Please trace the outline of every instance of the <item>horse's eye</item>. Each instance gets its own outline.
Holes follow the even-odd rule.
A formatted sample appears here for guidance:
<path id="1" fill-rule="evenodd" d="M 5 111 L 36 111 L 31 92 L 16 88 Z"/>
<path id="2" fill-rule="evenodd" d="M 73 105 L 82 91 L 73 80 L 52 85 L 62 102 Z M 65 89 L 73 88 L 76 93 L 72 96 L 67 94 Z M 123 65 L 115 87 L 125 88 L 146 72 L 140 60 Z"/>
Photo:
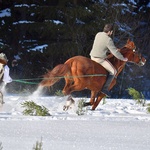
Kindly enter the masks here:
<path id="1" fill-rule="evenodd" d="M 134 52 L 137 50 L 133 49 L 133 53 Z"/>

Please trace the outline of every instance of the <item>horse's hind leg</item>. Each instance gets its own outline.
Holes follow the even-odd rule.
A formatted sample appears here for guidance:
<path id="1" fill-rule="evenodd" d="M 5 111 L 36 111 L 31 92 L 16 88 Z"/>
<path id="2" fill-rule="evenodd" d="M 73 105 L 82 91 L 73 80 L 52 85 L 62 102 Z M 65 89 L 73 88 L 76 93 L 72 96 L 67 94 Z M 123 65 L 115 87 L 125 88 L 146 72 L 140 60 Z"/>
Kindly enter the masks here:
<path id="1" fill-rule="evenodd" d="M 75 102 L 71 96 L 71 94 L 67 99 L 65 104 L 63 108 L 64 111 L 66 111 L 70 108 L 74 107 Z"/>
<path id="2" fill-rule="evenodd" d="M 92 110 L 95 110 L 98 105 L 102 99 L 102 98 L 106 96 L 102 93 L 100 93 L 100 96 L 99 94 L 95 102 L 92 107 Z"/>
<path id="3" fill-rule="evenodd" d="M 70 88 L 74 82 L 72 82 L 74 81 L 68 78 L 65 78 L 65 85 L 62 91 L 64 95 L 68 95 L 71 94 Z"/>
<path id="4" fill-rule="evenodd" d="M 97 94 L 97 92 L 93 91 L 91 91 L 91 93 L 90 102 L 86 102 L 84 103 L 84 107 L 93 105 L 95 101 L 95 98 Z"/>
<path id="5" fill-rule="evenodd" d="M 82 85 L 84 84 L 82 84 L 80 79 L 78 78 L 73 78 L 75 79 L 71 82 L 69 82 L 67 81 L 65 86 L 63 90 L 63 92 L 65 95 L 69 95 L 70 94 L 74 91 L 80 91 L 84 89 L 86 87 Z"/>

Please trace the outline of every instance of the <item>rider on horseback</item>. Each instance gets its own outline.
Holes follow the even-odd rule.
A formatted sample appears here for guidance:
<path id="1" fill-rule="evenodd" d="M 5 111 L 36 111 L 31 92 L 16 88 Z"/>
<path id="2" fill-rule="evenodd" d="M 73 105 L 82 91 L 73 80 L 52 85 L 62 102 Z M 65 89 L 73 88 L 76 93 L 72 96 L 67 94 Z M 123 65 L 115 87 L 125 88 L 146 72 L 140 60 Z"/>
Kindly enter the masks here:
<path id="1" fill-rule="evenodd" d="M 110 97 L 110 94 L 108 90 L 111 83 L 115 76 L 117 72 L 117 70 L 115 68 L 107 58 L 107 54 L 109 51 L 117 58 L 123 61 L 128 61 L 128 59 L 123 57 L 123 56 L 118 50 L 115 46 L 113 41 L 111 37 L 110 36 L 112 35 L 113 31 L 113 25 L 111 24 L 106 24 L 102 32 L 97 33 L 95 37 L 94 42 L 92 49 L 90 53 L 91 59 L 95 61 L 104 67 L 109 73 L 109 74 L 105 83 L 101 91 L 103 93 L 107 96 Z"/>

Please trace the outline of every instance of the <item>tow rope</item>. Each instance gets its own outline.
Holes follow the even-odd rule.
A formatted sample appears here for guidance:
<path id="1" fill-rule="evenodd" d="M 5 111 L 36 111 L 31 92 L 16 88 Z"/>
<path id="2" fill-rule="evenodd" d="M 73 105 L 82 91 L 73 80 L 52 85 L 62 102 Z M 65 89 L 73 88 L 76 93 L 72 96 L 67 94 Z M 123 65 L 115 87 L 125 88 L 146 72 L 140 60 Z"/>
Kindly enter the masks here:
<path id="1" fill-rule="evenodd" d="M 108 76 L 105 74 L 88 74 L 90 75 L 86 75 L 74 76 L 60 76 L 45 78 L 38 78 L 24 79 L 13 79 L 12 81 L 26 84 L 39 84 L 39 82 L 34 82 L 32 81 L 39 80 L 44 80 L 42 79 L 46 80 L 58 78 L 60 79 L 63 78 L 74 78 L 89 77 L 95 77 L 104 76 Z"/>

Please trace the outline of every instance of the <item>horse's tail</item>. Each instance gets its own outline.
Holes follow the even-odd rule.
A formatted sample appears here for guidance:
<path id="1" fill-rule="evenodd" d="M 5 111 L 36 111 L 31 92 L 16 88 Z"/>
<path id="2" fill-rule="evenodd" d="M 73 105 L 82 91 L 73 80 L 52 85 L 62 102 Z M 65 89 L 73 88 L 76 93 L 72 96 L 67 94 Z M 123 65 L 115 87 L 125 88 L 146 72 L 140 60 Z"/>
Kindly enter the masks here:
<path id="1" fill-rule="evenodd" d="M 48 71 L 48 73 L 44 75 L 44 79 L 41 81 L 40 86 L 45 86 L 43 87 L 47 86 L 51 86 L 55 84 L 57 82 L 62 78 L 66 75 L 64 74 L 67 74 L 70 70 L 67 64 L 60 64 L 55 67 L 50 71 Z"/>

